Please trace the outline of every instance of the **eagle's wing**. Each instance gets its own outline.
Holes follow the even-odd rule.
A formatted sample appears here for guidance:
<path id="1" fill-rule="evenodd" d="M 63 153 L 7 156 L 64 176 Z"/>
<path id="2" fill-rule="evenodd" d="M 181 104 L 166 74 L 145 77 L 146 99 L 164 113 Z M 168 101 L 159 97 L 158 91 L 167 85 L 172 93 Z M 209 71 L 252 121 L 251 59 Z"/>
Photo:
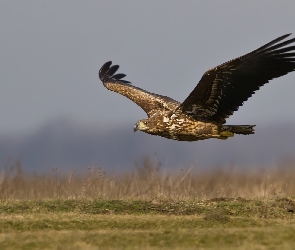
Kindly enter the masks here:
<path id="1" fill-rule="evenodd" d="M 270 80 L 284 75 L 295 70 L 295 46 L 284 47 L 291 43 L 295 42 L 295 38 L 280 42 L 291 34 L 287 34 L 278 38 L 255 50 L 243 56 L 230 61 L 216 67 L 205 72 L 197 86 L 177 109 L 178 110 L 196 119 L 202 119 L 214 121 L 221 123 L 225 123 L 225 119 L 231 115 L 250 97 L 262 86 Z"/>
<path id="2" fill-rule="evenodd" d="M 152 93 L 131 85 L 129 81 L 121 80 L 127 75 L 123 74 L 115 74 L 119 67 L 118 65 L 111 66 L 112 62 L 110 61 L 104 64 L 101 68 L 99 72 L 99 77 L 102 82 L 106 88 L 110 90 L 118 93 L 125 96 L 134 102 L 142 108 L 146 112 L 149 117 L 153 115 L 156 112 L 160 110 L 174 110 L 180 103 L 168 97 Z"/>

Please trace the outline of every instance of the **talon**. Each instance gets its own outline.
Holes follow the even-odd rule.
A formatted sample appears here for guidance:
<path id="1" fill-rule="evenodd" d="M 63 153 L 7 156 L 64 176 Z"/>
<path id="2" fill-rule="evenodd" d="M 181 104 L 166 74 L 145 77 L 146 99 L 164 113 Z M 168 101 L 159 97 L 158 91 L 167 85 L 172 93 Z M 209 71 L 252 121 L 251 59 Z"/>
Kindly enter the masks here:
<path id="1" fill-rule="evenodd" d="M 233 137 L 234 135 L 234 133 L 229 131 L 224 131 L 220 132 L 220 135 L 223 137 Z"/>

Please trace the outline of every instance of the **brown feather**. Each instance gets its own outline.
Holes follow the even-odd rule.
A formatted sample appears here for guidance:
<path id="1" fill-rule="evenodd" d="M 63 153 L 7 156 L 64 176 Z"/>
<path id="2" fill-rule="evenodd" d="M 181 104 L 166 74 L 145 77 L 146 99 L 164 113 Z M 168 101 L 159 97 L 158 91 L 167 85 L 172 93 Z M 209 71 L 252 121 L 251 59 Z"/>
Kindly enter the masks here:
<path id="1" fill-rule="evenodd" d="M 295 62 L 294 53 L 288 52 L 294 52 L 295 46 L 291 46 L 280 49 L 278 49 L 289 44 L 295 42 L 295 38 L 279 43 L 277 43 L 290 35 L 285 35 L 278 38 L 254 51 L 243 56 L 227 62 L 205 72 L 199 83 L 196 87 L 180 106 L 181 111 L 196 119 L 202 119 L 211 120 L 220 123 L 225 123 L 225 119 L 234 113 L 250 97 L 262 86 L 270 80 L 284 75 L 295 70 Z"/>
<path id="2" fill-rule="evenodd" d="M 112 62 L 111 61 L 104 64 L 100 69 L 99 76 L 105 87 L 110 90 L 118 93 L 125 96 L 134 102 L 139 106 L 146 112 L 149 117 L 158 112 L 164 110 L 174 110 L 180 103 L 168 97 L 148 92 L 140 88 L 133 86 L 127 81 L 120 79 L 126 76 L 125 74 L 112 75 L 117 71 L 119 67 L 118 65 L 111 66 Z"/>

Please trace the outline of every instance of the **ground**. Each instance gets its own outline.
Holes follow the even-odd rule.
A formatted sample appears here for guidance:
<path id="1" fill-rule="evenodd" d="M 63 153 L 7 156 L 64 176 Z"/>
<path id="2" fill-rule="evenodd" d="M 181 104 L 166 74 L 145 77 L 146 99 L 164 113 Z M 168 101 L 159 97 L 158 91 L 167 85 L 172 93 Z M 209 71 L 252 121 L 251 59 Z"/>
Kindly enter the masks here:
<path id="1" fill-rule="evenodd" d="M 136 163 L 134 171 L 118 173 L 107 173 L 99 167 L 87 167 L 83 174 L 76 169 L 64 174 L 57 168 L 51 169 L 49 173 L 31 173 L 23 169 L 19 161 L 7 165 L 0 173 L 0 249 L 132 249 L 277 249 L 295 249 L 295 162 L 287 162 L 267 168 L 243 168 L 235 166 L 201 169 L 196 166 L 170 171 L 155 160 L 147 158 L 141 163 Z"/>
<path id="2" fill-rule="evenodd" d="M 294 200 L 288 199 L 255 199 L 251 200 L 219 198 L 220 199 L 202 200 L 172 201 L 163 200 L 143 201 L 138 200 L 128 201 L 112 200 L 108 201 L 98 200 L 50 200 L 28 201 L 1 201 L 0 210 L 1 225 L 0 230 L 0 249 L 193 249 L 197 248 L 240 249 L 291 249 L 295 244 L 295 225 Z"/>

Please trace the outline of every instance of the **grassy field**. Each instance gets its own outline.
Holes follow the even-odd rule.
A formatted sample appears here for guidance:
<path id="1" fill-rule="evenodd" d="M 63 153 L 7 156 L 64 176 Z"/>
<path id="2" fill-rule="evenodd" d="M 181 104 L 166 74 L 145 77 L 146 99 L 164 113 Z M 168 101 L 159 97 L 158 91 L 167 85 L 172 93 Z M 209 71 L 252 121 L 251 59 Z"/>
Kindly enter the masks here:
<path id="1" fill-rule="evenodd" d="M 89 167 L 85 174 L 77 174 L 74 170 L 67 174 L 61 174 L 54 168 L 51 173 L 41 174 L 25 173 L 19 161 L 6 167 L 0 176 L 0 249 L 197 249 L 295 249 L 295 169 L 290 164 L 266 170 L 256 169 L 239 170 L 234 168 L 219 168 L 206 171 L 195 171 L 191 168 L 172 173 L 165 171 L 156 163 L 146 158 L 142 165 L 137 166 L 133 172 L 118 175 L 108 174 L 99 168 Z"/>
<path id="2" fill-rule="evenodd" d="M 240 249 L 292 249 L 295 245 L 295 230 L 294 201 L 286 199 L 266 200 L 245 200 L 241 199 L 218 199 L 199 201 L 148 201 L 90 200 L 50 200 L 28 201 L 2 201 L 0 208 L 1 223 L 0 230 L 0 249 L 119 249 L 158 249 L 162 248 L 189 249 L 201 248 Z"/>

